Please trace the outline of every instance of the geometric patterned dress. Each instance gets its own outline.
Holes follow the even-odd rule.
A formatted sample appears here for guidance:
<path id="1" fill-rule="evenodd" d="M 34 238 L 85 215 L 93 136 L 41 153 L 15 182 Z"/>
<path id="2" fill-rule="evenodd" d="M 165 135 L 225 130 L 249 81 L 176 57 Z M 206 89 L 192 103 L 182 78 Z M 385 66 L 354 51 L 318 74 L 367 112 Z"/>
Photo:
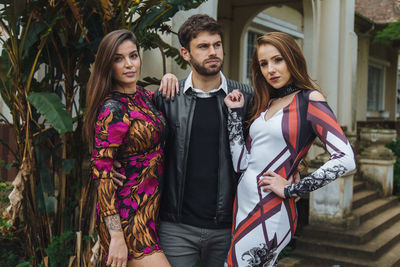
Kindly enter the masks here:
<path id="1" fill-rule="evenodd" d="M 97 192 L 98 198 L 96 216 L 97 229 L 103 254 L 107 255 L 109 248 L 110 236 L 103 217 L 119 214 L 122 228 L 128 249 L 128 257 L 137 259 L 161 250 L 156 227 L 158 221 L 159 205 L 159 177 L 163 170 L 163 152 L 165 136 L 165 119 L 155 108 L 151 101 L 154 94 L 138 86 L 136 93 L 132 94 L 125 94 L 117 92 L 110 93 L 100 105 L 95 128 L 95 139 L 93 153 L 91 160 L 93 178 L 97 183 Z M 123 165 L 118 171 L 127 177 L 122 186 L 114 190 L 111 171 L 115 159 Z"/>
<path id="2" fill-rule="evenodd" d="M 295 232 L 297 224 L 297 213 L 294 198 L 304 193 L 315 190 L 323 186 L 349 171 L 355 168 L 354 155 L 351 146 L 331 110 L 326 102 L 309 100 L 309 95 L 313 90 L 301 90 L 296 94 L 291 103 L 274 114 L 271 118 L 266 121 L 265 116 L 266 110 L 252 123 L 249 132 L 249 140 L 245 141 L 243 136 L 241 108 L 229 110 L 228 121 L 228 129 L 230 133 L 230 142 L 233 164 L 236 171 L 243 172 L 239 180 L 234 205 L 234 217 L 232 231 L 232 241 L 227 260 L 228 266 L 275 266 L 278 255 L 283 248 L 289 243 Z M 273 171 L 287 179 L 291 176 L 317 136 L 322 140 L 331 156 L 330 160 L 309 176 L 304 178 L 300 181 L 285 187 L 285 200 L 279 197 L 270 191 L 265 192 L 257 184 L 264 172 Z"/>

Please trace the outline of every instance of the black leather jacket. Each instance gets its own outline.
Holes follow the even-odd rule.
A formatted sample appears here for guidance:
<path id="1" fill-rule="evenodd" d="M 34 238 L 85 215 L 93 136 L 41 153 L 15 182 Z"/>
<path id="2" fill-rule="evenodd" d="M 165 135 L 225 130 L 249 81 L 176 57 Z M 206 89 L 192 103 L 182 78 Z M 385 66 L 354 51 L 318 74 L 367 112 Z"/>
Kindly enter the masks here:
<path id="1" fill-rule="evenodd" d="M 162 111 L 167 120 L 168 128 L 168 136 L 166 141 L 165 154 L 165 167 L 163 177 L 160 178 L 162 188 L 160 214 L 162 220 L 174 222 L 180 222 L 182 213 L 182 205 L 184 194 L 187 160 L 188 151 L 195 105 L 197 97 L 194 92 L 190 89 L 183 93 L 185 80 L 179 81 L 180 89 L 180 94 L 176 96 L 174 101 L 167 100 L 156 91 L 154 101 L 158 109 Z M 234 172 L 232 164 L 229 142 L 229 135 L 226 128 L 227 112 L 227 108 L 223 101 L 225 94 L 221 89 L 217 95 L 220 120 L 220 132 L 219 174 L 217 204 L 216 216 L 214 217 L 215 223 L 231 223 L 232 219 L 233 201 L 237 186 L 238 174 Z M 252 87 L 227 79 L 227 85 L 229 93 L 235 89 L 240 89 L 244 95 L 245 99 L 244 109 L 246 112 L 254 91 Z"/>

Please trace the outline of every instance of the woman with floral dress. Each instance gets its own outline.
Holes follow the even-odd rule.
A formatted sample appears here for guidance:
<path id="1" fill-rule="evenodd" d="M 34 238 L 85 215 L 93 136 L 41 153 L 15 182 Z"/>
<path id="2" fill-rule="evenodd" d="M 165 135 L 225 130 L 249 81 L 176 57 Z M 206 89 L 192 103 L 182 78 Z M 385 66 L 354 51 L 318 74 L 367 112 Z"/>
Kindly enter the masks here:
<path id="1" fill-rule="evenodd" d="M 166 125 L 164 116 L 152 105 L 153 93 L 137 85 L 141 67 L 141 61 L 138 42 L 133 33 L 127 30 L 117 30 L 106 35 L 100 43 L 91 75 L 88 83 L 86 100 L 88 108 L 84 127 L 85 134 L 89 144 L 93 151 L 91 160 L 93 178 L 97 184 L 97 194 L 98 198 L 96 217 L 97 229 L 102 250 L 107 259 L 107 264 L 114 267 L 137 266 L 155 266 L 159 267 L 170 266 L 160 247 L 157 232 L 157 225 L 159 205 L 159 177 L 163 169 L 163 151 Z M 120 162 L 122 166 L 118 171 L 127 177 L 122 186 L 116 190 L 112 182 L 113 174 L 112 170 L 114 161 Z"/>

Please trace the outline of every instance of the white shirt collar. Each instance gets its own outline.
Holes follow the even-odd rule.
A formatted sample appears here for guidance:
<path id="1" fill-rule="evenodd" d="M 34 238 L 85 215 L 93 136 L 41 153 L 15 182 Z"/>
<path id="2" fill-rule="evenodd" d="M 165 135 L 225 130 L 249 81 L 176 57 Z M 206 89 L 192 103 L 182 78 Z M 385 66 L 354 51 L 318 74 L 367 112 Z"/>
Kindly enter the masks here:
<path id="1" fill-rule="evenodd" d="M 193 88 L 192 77 L 192 70 L 185 81 L 184 88 L 183 92 L 185 93 L 190 87 L 199 97 L 207 97 L 211 96 L 211 94 L 216 92 L 222 89 L 225 93 L 226 94 L 228 93 L 227 82 L 225 77 L 221 71 L 220 70 L 221 83 L 218 88 L 213 89 L 208 92 L 206 92 L 202 90 L 197 88 Z"/>

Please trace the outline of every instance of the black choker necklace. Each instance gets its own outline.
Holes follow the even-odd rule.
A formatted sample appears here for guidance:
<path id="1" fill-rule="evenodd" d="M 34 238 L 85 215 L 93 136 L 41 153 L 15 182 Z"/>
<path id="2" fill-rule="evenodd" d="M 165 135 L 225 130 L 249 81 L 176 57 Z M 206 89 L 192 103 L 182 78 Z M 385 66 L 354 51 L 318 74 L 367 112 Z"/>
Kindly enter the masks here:
<path id="1" fill-rule="evenodd" d="M 271 94 L 271 99 L 274 98 L 281 98 L 299 90 L 301 90 L 301 89 L 297 87 L 293 84 L 289 84 L 283 87 L 278 89 L 274 89 Z"/>

